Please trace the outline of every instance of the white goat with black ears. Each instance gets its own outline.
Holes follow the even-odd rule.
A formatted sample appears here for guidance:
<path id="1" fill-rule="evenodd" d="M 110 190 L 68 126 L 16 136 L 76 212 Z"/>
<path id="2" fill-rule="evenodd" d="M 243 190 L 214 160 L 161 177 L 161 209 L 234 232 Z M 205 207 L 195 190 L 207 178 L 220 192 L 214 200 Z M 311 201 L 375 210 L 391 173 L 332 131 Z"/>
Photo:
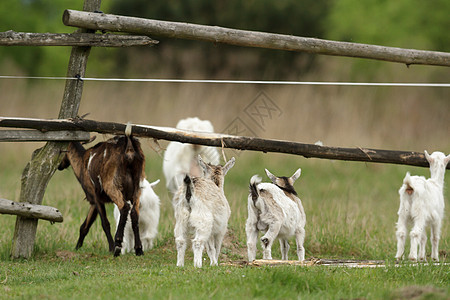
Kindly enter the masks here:
<path id="1" fill-rule="evenodd" d="M 160 181 L 159 179 L 151 183 L 150 183 L 144 178 L 140 184 L 141 193 L 140 197 L 139 208 L 140 213 L 139 218 L 139 230 L 143 251 L 145 251 L 153 248 L 153 241 L 156 237 L 158 232 L 158 226 L 160 214 L 160 199 L 153 189 Z M 134 236 L 131 224 L 131 220 L 128 216 L 124 231 L 123 244 L 121 253 L 124 254 L 131 251 L 134 247 Z M 120 212 L 117 206 L 115 204 L 114 212 L 114 216 L 116 223 L 116 230 L 120 219 Z"/>
<path id="2" fill-rule="evenodd" d="M 188 174 L 191 176 L 198 177 L 202 176 L 202 170 L 198 164 L 197 158 L 200 154 L 204 161 L 217 166 L 220 162 L 220 157 L 217 149 L 213 147 L 177 142 L 170 142 L 164 154 L 163 166 L 163 170 L 166 180 L 166 185 L 169 191 L 173 194 L 175 194 L 179 187 L 182 185 L 184 176 Z M 211 133 L 215 131 L 210 121 L 204 120 L 195 117 L 180 120 L 176 126 L 177 129 Z"/>
<path id="3" fill-rule="evenodd" d="M 177 266 L 184 266 L 184 259 L 189 232 L 193 232 L 192 246 L 194 254 L 194 267 L 202 267 L 202 254 L 205 247 L 210 260 L 211 266 L 217 265 L 223 239 L 227 230 L 227 226 L 231 211 L 223 190 L 224 177 L 233 166 L 235 162 L 234 158 L 230 159 L 224 166 L 208 164 L 204 163 L 200 156 L 198 156 L 198 162 L 204 172 L 204 177 L 193 177 L 186 175 L 182 184 L 173 199 L 176 222 L 174 232 L 177 251 Z"/>
<path id="4" fill-rule="evenodd" d="M 444 178 L 446 167 L 450 159 L 450 155 L 446 156 L 441 152 L 433 152 L 430 156 L 425 149 L 425 156 L 430 165 L 430 171 L 431 175 L 429 180 L 422 176 L 411 176 L 408 171 L 403 181 L 403 184 L 399 190 L 400 200 L 400 206 L 398 212 L 398 218 L 396 235 L 397 239 L 397 252 L 395 256 L 397 260 L 401 259 L 403 255 L 407 230 L 407 223 L 412 220 L 413 226 L 410 235 L 411 243 L 409 259 L 413 261 L 426 261 L 425 248 L 427 239 L 426 230 L 426 226 L 430 225 L 431 229 L 431 243 L 432 247 L 431 258 L 435 261 L 439 261 L 438 247 L 440 238 L 442 221 L 444 214 L 444 199 L 443 194 Z M 417 256 L 417 248 L 419 245 L 419 256 Z"/>
<path id="5" fill-rule="evenodd" d="M 305 257 L 305 251 L 303 246 L 305 235 L 306 216 L 301 202 L 293 186 L 294 182 L 300 177 L 301 169 L 299 169 L 290 177 L 276 177 L 265 168 L 267 176 L 271 179 L 272 183 L 261 183 L 261 179 L 258 175 L 254 175 L 250 181 L 250 193 L 248 197 L 248 218 L 246 224 L 246 229 L 248 253 L 249 262 L 255 260 L 258 234 L 259 230 L 266 233 L 260 238 L 263 251 L 263 259 L 272 259 L 271 250 L 274 241 L 277 237 L 280 242 L 280 247 L 283 261 L 288 259 L 289 244 L 288 239 L 292 236 L 296 236 L 297 253 L 299 261 L 303 261 Z"/>

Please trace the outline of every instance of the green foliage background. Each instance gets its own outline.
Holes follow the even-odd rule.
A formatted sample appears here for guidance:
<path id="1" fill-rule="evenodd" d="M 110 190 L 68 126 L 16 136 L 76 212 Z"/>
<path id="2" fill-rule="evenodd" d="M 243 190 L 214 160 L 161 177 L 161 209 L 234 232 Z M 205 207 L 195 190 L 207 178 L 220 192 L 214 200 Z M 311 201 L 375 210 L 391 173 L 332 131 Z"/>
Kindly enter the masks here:
<path id="1" fill-rule="evenodd" d="M 430 50 L 449 51 L 450 41 L 448 37 L 450 2 L 445 0 L 424 1 L 416 0 L 369 0 L 365 1 L 351 0 L 257 0 L 244 1 L 236 0 L 223 1 L 191 0 L 152 1 L 142 0 L 115 0 L 102 2 L 103 12 L 164 20 L 187 22 L 251 30 L 272 32 L 345 41 Z M 92 54 L 98 59 L 89 61 L 90 71 L 98 75 L 110 74 L 121 75 L 144 75 L 164 73 L 179 76 L 195 73 L 207 76 L 271 78 L 289 78 L 310 72 L 316 64 L 314 55 L 257 49 L 249 49 L 189 41 L 162 40 L 156 50 L 140 49 L 123 49 L 117 50 L 95 49 Z M 64 9 L 82 9 L 83 0 L 3 0 L 0 4 L 0 31 L 49 32 L 74 32 L 74 28 L 65 27 L 61 20 Z M 0 65 L 3 70 L 14 70 L 23 74 L 44 76 L 65 74 L 70 49 L 66 47 L 0 47 Z M 378 72 L 376 67 L 367 68 L 367 61 L 353 60 L 354 70 L 363 67 L 365 74 Z"/>

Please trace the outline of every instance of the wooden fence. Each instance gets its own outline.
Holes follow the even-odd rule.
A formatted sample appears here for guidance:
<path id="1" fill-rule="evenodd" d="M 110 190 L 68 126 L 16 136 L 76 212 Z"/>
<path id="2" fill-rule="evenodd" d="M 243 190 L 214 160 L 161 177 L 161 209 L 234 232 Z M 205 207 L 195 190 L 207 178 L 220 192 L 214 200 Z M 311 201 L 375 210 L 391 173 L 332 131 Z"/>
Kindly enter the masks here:
<path id="1" fill-rule="evenodd" d="M 407 65 L 416 64 L 450 66 L 450 53 L 404 49 L 371 45 L 338 42 L 268 33 L 247 31 L 193 24 L 159 21 L 97 13 L 100 9 L 101 0 L 84 0 L 83 11 L 65 10 L 63 17 L 64 24 L 81 28 L 71 34 L 20 33 L 9 31 L 0 34 L 0 46 L 72 46 L 65 87 L 58 120 L 43 120 L 0 117 L 0 127 L 31 128 L 35 130 L 0 130 L 0 141 L 48 141 L 43 148 L 37 149 L 23 171 L 20 198 L 20 204 L 0 198 L 0 213 L 11 213 L 17 215 L 16 226 L 11 251 L 11 258 L 29 258 L 33 251 L 38 220 L 45 219 L 54 222 L 63 221 L 57 209 L 45 207 L 41 205 L 46 187 L 62 157 L 62 152 L 70 140 L 87 140 L 90 132 L 97 132 L 119 134 L 124 132 L 125 124 L 98 122 L 77 118 L 83 89 L 86 66 L 91 47 L 116 47 L 153 45 L 158 42 L 147 37 L 153 35 L 207 41 L 217 43 L 225 43 L 242 46 L 267 48 L 292 51 L 301 51 L 318 54 L 357 57 L 403 63 Z M 373 162 L 405 164 L 425 167 L 429 165 L 421 153 L 358 148 L 339 148 L 298 143 L 294 142 L 215 134 L 202 134 L 174 129 L 140 125 L 134 125 L 133 130 L 134 135 L 198 144 L 246 150 L 287 153 L 312 157 Z M 140 34 L 145 36 L 114 35 L 95 34 L 95 30 L 102 30 Z"/>
<path id="2" fill-rule="evenodd" d="M 409 165 L 423 167 L 428 167 L 429 165 L 423 153 L 416 152 L 361 148 L 345 148 L 325 146 L 288 141 L 231 135 L 215 133 L 202 133 L 171 128 L 143 125 L 132 125 L 132 131 L 134 136 L 173 141 L 217 147 L 266 152 L 273 152 L 300 155 L 307 158 L 313 157 L 317 158 L 337 160 L 370 162 L 377 163 L 385 163 Z M 119 135 L 124 133 L 126 124 L 109 122 L 101 122 L 79 118 L 51 120 L 47 119 L 15 118 L 0 117 L 0 127 L 15 127 L 44 130 L 48 133 L 56 131 L 60 134 L 73 130 L 80 132 L 96 132 L 106 134 L 114 134 Z M 450 170 L 450 164 L 446 167 Z"/>

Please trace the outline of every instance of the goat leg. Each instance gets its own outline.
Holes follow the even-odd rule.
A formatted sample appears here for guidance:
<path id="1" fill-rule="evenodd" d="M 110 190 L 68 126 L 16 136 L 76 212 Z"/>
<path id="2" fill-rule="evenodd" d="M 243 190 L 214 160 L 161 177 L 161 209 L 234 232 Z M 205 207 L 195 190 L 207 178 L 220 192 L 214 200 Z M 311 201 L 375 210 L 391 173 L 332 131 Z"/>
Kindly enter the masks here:
<path id="1" fill-rule="evenodd" d="M 255 260 L 256 256 L 257 244 L 258 232 L 256 228 L 256 224 L 252 224 L 248 222 L 247 221 L 246 228 L 247 243 L 248 257 L 248 261 L 251 262 Z"/>
<path id="2" fill-rule="evenodd" d="M 436 262 L 440 261 L 439 260 L 439 252 L 438 252 L 440 236 L 441 228 L 441 222 L 442 221 L 438 220 L 431 224 L 431 246 L 432 244 L 431 253 L 431 259 Z"/>
<path id="3" fill-rule="evenodd" d="M 85 220 L 81 226 L 80 227 L 80 233 L 79 238 L 76 245 L 76 250 L 77 250 L 82 247 L 85 238 L 97 216 L 98 212 L 95 206 L 91 205 L 88 213 Z"/>
<path id="4" fill-rule="evenodd" d="M 289 243 L 287 239 L 283 239 L 281 238 L 279 239 L 281 255 L 282 255 L 282 260 L 288 260 L 288 256 L 289 248 L 290 248 Z"/>
<path id="5" fill-rule="evenodd" d="M 114 242 L 111 233 L 110 228 L 110 224 L 107 217 L 106 212 L 105 205 L 102 203 L 98 203 L 97 201 L 97 210 L 99 213 L 101 220 L 102 227 L 105 234 L 107 238 L 109 246 L 109 251 L 112 252 L 113 252 L 114 248 Z"/>
<path id="6" fill-rule="evenodd" d="M 282 222 L 278 221 L 270 225 L 268 230 L 265 235 L 261 237 L 261 244 L 263 251 L 263 259 L 272 259 L 271 252 L 271 248 L 274 241 L 278 235 L 279 232 L 281 227 L 281 223 Z"/>
<path id="7" fill-rule="evenodd" d="M 120 218 L 115 237 L 115 243 L 114 256 L 116 257 L 120 255 L 122 247 L 122 243 L 124 234 L 124 230 L 128 216 L 129 211 L 130 209 L 130 205 L 126 202 L 125 201 L 121 210 L 120 208 Z"/>
<path id="8" fill-rule="evenodd" d="M 301 227 L 297 230 L 296 235 L 296 239 L 297 253 L 298 259 L 299 261 L 303 261 L 305 258 L 304 240 L 305 238 L 305 229 L 302 227 Z"/>
<path id="9" fill-rule="evenodd" d="M 132 229 L 134 234 L 135 240 L 135 252 L 136 256 L 139 256 L 144 254 L 143 252 L 139 229 L 139 218 L 138 213 L 135 208 L 135 205 L 133 205 L 130 216 L 131 216 Z"/>

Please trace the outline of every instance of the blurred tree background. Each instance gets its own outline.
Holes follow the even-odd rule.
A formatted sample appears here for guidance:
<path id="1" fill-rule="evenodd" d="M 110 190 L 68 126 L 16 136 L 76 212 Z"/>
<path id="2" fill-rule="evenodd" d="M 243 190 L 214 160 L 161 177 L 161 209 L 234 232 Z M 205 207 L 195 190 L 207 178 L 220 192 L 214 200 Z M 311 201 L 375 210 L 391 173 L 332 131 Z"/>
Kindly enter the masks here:
<path id="1" fill-rule="evenodd" d="M 251 0 L 247 1 L 235 0 L 221 1 L 197 0 L 158 0 L 154 1 L 140 0 L 114 0 L 102 2 L 102 11 L 109 13 L 172 21 L 186 22 L 309 37 L 410 48 L 450 52 L 450 40 L 447 31 L 450 27 L 450 0 L 423 1 L 419 0 L 368 0 L 364 1 L 354 0 Z M 159 75 L 183 77 L 190 76 L 217 78 L 268 79 L 295 79 L 317 67 L 317 56 L 313 55 L 270 50 L 244 48 L 199 42 L 155 38 L 161 41 L 159 46 L 151 48 L 110 49 L 94 49 L 92 55 L 96 58 L 89 61 L 89 75 L 142 76 Z M 84 1 L 62 0 L 1 0 L 0 5 L 0 31 L 49 32 L 73 32 L 76 28 L 66 28 L 61 21 L 63 9 L 81 9 Z M 4 74 L 11 68 L 22 74 L 45 76 L 64 75 L 70 51 L 69 47 L 0 47 L 0 64 Z M 351 60 L 353 70 L 364 69 L 365 74 L 377 72 L 377 63 L 360 60 Z"/>
<path id="2" fill-rule="evenodd" d="M 32 32 L 41 33 L 49 32 L 54 33 L 60 33 L 73 32 L 74 30 L 68 28 L 62 24 L 62 12 L 67 8 L 78 9 L 82 9 L 83 1 L 63 0 L 2 0 L 0 3 L 0 31 Z M 0 65 L 4 71 L 10 68 L 14 68 L 23 74 L 35 76 L 50 76 L 53 74 L 64 76 L 66 71 L 70 51 L 70 47 L 0 47 Z"/>

